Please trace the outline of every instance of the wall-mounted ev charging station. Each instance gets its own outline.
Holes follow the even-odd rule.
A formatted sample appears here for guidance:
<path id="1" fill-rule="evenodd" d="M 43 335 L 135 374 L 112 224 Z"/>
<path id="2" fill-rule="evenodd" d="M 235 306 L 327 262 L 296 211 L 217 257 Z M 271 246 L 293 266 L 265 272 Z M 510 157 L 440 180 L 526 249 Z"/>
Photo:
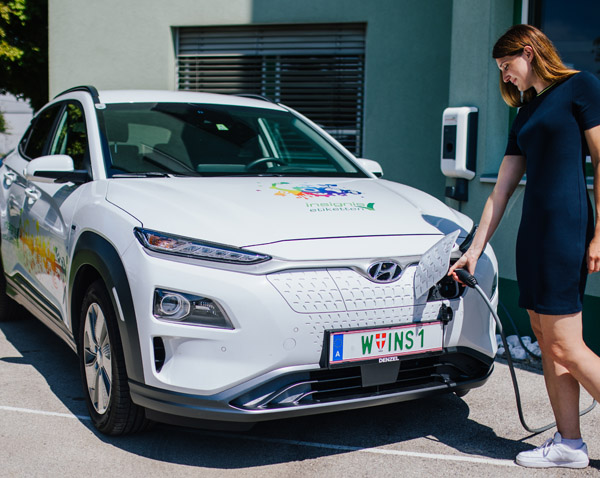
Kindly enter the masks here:
<path id="1" fill-rule="evenodd" d="M 476 164 L 477 136 L 478 108 L 474 107 L 450 107 L 445 109 L 443 113 L 442 130 L 441 161 L 441 170 L 444 175 L 451 178 L 456 178 L 455 186 L 446 186 L 445 196 L 458 201 L 468 201 L 468 180 L 475 178 Z"/>

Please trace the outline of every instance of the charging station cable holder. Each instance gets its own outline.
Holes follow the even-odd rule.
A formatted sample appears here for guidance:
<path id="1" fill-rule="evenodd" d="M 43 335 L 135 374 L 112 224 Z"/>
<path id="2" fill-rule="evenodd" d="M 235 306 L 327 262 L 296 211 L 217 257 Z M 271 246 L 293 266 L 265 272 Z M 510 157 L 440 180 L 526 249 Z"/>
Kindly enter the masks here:
<path id="1" fill-rule="evenodd" d="M 442 125 L 441 171 L 447 177 L 456 179 L 455 185 L 446 187 L 445 196 L 458 201 L 468 201 L 468 181 L 475 177 L 476 166 L 477 134 L 478 111 L 476 107 L 465 106 L 463 107 L 452 107 L 444 109 Z"/>
<path id="2" fill-rule="evenodd" d="M 446 186 L 445 191 L 445 196 L 451 199 L 458 201 L 464 202 L 468 201 L 468 180 L 461 178 L 456 178 L 454 186 Z"/>

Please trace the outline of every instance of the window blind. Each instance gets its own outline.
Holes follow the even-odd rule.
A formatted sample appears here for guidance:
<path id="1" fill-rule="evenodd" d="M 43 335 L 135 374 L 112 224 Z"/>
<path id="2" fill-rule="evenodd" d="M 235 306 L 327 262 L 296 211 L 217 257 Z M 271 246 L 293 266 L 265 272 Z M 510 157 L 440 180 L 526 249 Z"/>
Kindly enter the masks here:
<path id="1" fill-rule="evenodd" d="M 182 27 L 177 30 L 177 89 L 230 94 L 258 94 L 290 106 L 319 124 L 353 153 L 360 156 L 362 152 L 362 134 L 364 95 L 365 24 L 320 24 L 316 25 L 286 25 L 219 27 Z"/>

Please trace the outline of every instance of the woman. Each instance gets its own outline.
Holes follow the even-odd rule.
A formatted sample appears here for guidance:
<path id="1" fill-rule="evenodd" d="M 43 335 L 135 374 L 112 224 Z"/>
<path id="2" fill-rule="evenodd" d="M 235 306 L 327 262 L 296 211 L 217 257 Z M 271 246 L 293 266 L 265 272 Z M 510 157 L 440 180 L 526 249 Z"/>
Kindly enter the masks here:
<path id="1" fill-rule="evenodd" d="M 517 277 L 520 294 L 519 305 L 526 309 L 541 349 L 545 381 L 558 430 L 554 437 L 538 448 L 520 453 L 516 459 L 518 464 L 530 467 L 560 467 L 583 468 L 589 464 L 586 444 L 582 441 L 579 424 L 579 384 L 583 386 L 596 400 L 600 402 L 600 358 L 585 345 L 582 336 L 582 302 L 587 274 L 600 271 L 600 208 L 596 208 L 596 228 L 585 182 L 585 156 L 589 150 L 594 171 L 594 195 L 596 206 L 600 206 L 600 82 L 594 75 L 566 68 L 552 43 L 540 30 L 528 25 L 518 25 L 509 29 L 496 43 L 492 54 L 500 70 L 500 88 L 503 98 L 510 106 L 521 107 L 509 135 L 508 144 L 499 172 L 496 185 L 485 205 L 478 230 L 471 247 L 448 272 L 458 281 L 454 269 L 463 268 L 474 274 L 478 258 L 499 224 L 509 199 L 525 173 L 527 178 L 516 250 Z"/>

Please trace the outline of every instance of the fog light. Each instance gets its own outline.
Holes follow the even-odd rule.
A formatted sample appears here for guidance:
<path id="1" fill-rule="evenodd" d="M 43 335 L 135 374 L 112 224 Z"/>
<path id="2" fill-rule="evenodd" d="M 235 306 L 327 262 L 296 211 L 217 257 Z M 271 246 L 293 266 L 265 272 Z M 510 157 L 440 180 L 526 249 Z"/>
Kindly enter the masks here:
<path id="1" fill-rule="evenodd" d="M 160 298 L 158 306 L 159 312 L 162 315 L 174 319 L 178 319 L 189 314 L 190 308 L 190 303 L 185 297 L 180 294 L 167 293 Z"/>
<path id="2" fill-rule="evenodd" d="M 156 318 L 165 321 L 173 321 L 190 324 L 214 327 L 233 329 L 233 325 L 220 305 L 215 301 L 211 299 L 194 295 L 161 289 L 156 289 L 154 295 L 154 302 L 153 313 Z"/>

